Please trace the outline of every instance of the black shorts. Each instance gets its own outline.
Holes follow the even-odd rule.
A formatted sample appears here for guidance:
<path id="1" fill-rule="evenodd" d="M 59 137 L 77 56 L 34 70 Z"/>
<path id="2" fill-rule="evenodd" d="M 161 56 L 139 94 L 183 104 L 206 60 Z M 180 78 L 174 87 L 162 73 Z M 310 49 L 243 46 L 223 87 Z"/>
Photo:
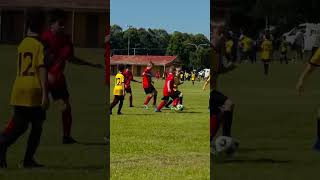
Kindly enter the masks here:
<path id="1" fill-rule="evenodd" d="M 181 92 L 177 90 L 177 92 L 176 90 L 173 95 L 172 97 L 171 95 L 172 99 L 178 98 L 180 96 Z"/>
<path id="2" fill-rule="evenodd" d="M 115 95 L 114 98 L 120 100 L 118 101 L 123 101 L 124 100 L 124 96 L 120 95 L 122 96 L 118 95 Z"/>
<path id="3" fill-rule="evenodd" d="M 33 121 L 43 122 L 46 118 L 46 111 L 41 108 L 43 107 L 32 107 L 18 106 L 14 106 L 14 112 L 13 117 L 16 121 L 20 121 L 35 122 Z"/>
<path id="4" fill-rule="evenodd" d="M 165 96 L 160 100 L 168 101 L 169 101 L 169 100 L 171 96 Z"/>
<path id="5" fill-rule="evenodd" d="M 209 103 L 210 107 L 210 112 L 214 113 L 218 113 L 220 112 L 220 108 L 224 105 L 228 98 L 228 97 L 221 93 L 215 90 L 212 90 L 210 93 L 210 105 Z"/>
<path id="6" fill-rule="evenodd" d="M 125 92 L 128 93 L 130 93 L 131 95 L 132 91 L 131 87 L 129 88 L 125 88 Z"/>
<path id="7" fill-rule="evenodd" d="M 145 94 L 150 94 L 154 92 L 155 90 L 156 89 L 152 86 L 148 88 L 144 88 Z"/>
<path id="8" fill-rule="evenodd" d="M 51 96 L 54 99 L 52 100 L 68 99 L 70 95 L 69 94 L 66 82 L 65 81 L 63 82 L 58 86 L 56 87 L 49 87 L 49 89 Z"/>

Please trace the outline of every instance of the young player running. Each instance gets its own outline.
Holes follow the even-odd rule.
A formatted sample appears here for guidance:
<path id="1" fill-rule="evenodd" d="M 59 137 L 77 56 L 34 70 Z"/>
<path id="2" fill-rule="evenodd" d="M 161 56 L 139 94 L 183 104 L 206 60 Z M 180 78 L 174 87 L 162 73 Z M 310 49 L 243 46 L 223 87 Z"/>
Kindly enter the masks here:
<path id="1" fill-rule="evenodd" d="M 124 70 L 124 65 L 120 64 L 118 67 L 119 72 L 118 73 L 115 77 L 115 84 L 113 93 L 114 95 L 114 99 L 110 106 L 110 114 L 112 114 L 112 109 L 119 103 L 117 114 L 120 115 L 122 114 L 121 111 L 123 104 L 125 93 L 125 78 L 123 74 Z"/>
<path id="2" fill-rule="evenodd" d="M 179 104 L 181 104 L 182 106 L 183 100 L 183 95 L 181 91 L 179 91 L 179 86 L 185 82 L 183 81 L 181 81 L 179 77 L 180 71 L 181 71 L 181 67 L 177 68 L 176 67 L 176 72 L 173 74 L 175 74 L 174 79 L 174 85 L 173 90 L 174 92 L 172 96 L 165 106 L 166 108 L 170 108 L 170 105 L 173 103 L 173 107 L 172 105 L 171 109 L 173 109 Z"/>
<path id="3" fill-rule="evenodd" d="M 305 81 L 312 73 L 315 69 L 315 68 L 320 66 L 320 48 L 318 48 L 318 49 L 313 56 L 309 62 L 306 66 L 300 77 L 296 86 L 297 91 L 298 90 L 300 96 L 303 93 Z M 320 108 L 318 108 L 317 117 L 317 139 L 315 144 L 314 145 L 314 149 L 318 151 L 320 151 Z"/>
<path id="4" fill-rule="evenodd" d="M 287 55 L 288 51 L 288 44 L 286 40 L 286 37 L 284 36 L 283 35 L 282 40 L 280 46 L 280 50 L 281 54 L 280 57 L 280 62 L 282 65 L 283 61 L 287 64 L 288 64 L 288 59 Z"/>
<path id="5" fill-rule="evenodd" d="M 49 52 L 49 54 L 51 57 L 48 68 L 49 84 L 49 90 L 52 97 L 54 101 L 58 103 L 60 106 L 62 116 L 63 128 L 63 144 L 72 144 L 78 142 L 71 136 L 72 118 L 72 113 L 71 109 L 70 98 L 67 82 L 64 74 L 64 70 L 67 63 L 68 62 L 79 65 L 85 65 L 93 67 L 101 68 L 102 66 L 98 64 L 93 64 L 80 59 L 74 56 L 74 49 L 73 45 L 69 36 L 64 33 L 64 23 L 66 16 L 65 12 L 61 10 L 56 9 L 51 12 L 50 23 L 50 28 L 42 34 L 41 38 Z"/>
<path id="6" fill-rule="evenodd" d="M 272 48 L 273 50 L 271 38 L 269 34 L 266 34 L 265 38 L 262 43 L 261 48 L 262 48 L 261 57 L 262 62 L 263 60 L 264 68 L 264 74 L 266 77 L 269 73 L 269 64 L 271 60 L 272 56 Z"/>
<path id="7" fill-rule="evenodd" d="M 194 85 L 196 77 L 196 76 L 195 72 L 192 72 L 191 77 L 192 84 Z"/>
<path id="8" fill-rule="evenodd" d="M 11 104 L 13 107 L 13 117 L 6 129 L 0 136 L 0 168 L 6 168 L 7 166 L 6 158 L 7 150 L 28 128 L 29 124 L 31 124 L 31 129 L 23 162 L 23 166 L 26 168 L 42 167 L 43 165 L 37 163 L 34 157 L 41 138 L 43 123 L 46 117 L 46 110 L 49 104 L 47 84 L 47 72 L 45 64 L 45 57 L 44 46 L 41 42 L 39 36 L 41 33 L 45 24 L 45 13 L 40 10 L 29 10 L 27 17 L 27 26 L 28 30 L 27 35 L 18 46 L 17 73 L 11 96 Z"/>
<path id="9" fill-rule="evenodd" d="M 159 105 L 155 110 L 155 112 L 161 112 L 161 110 L 168 102 L 171 96 L 171 98 L 173 98 L 174 92 L 173 87 L 174 89 L 174 67 L 171 66 L 169 69 L 169 73 L 167 78 L 166 79 L 163 91 L 163 96 L 162 101 Z"/>
<path id="10" fill-rule="evenodd" d="M 152 75 L 151 71 L 153 66 L 153 63 L 151 62 L 149 62 L 142 75 L 143 77 L 143 87 L 146 95 L 147 95 L 146 99 L 144 103 L 144 108 L 147 109 L 148 109 L 148 105 L 150 100 L 153 98 L 153 106 L 156 107 L 157 95 L 158 93 L 156 89 L 154 88 L 152 79 Z"/>
<path id="11" fill-rule="evenodd" d="M 222 123 L 222 135 L 223 137 L 227 137 L 229 140 L 231 137 L 231 133 L 233 118 L 233 113 L 235 105 L 233 103 L 230 98 L 229 98 L 220 92 L 216 90 L 216 80 L 217 74 L 225 73 L 234 69 L 235 68 L 234 64 L 227 67 L 222 66 L 224 65 L 219 65 L 218 61 L 217 60 L 215 51 L 213 50 L 212 54 L 211 52 L 212 58 L 213 66 L 215 70 L 212 70 L 213 76 L 213 78 L 209 78 L 206 82 L 203 88 L 204 90 L 209 82 L 211 88 L 209 104 L 210 112 L 210 141 L 213 142 L 213 138 L 216 136 L 221 125 Z"/>
<path id="12" fill-rule="evenodd" d="M 133 98 L 131 86 L 131 81 L 140 83 L 142 83 L 133 79 L 133 75 L 131 71 L 130 70 L 131 66 L 130 65 L 126 65 L 126 69 L 124 73 L 123 71 L 123 74 L 125 78 L 125 90 L 126 94 L 129 94 L 129 107 L 134 107 L 133 104 Z"/>

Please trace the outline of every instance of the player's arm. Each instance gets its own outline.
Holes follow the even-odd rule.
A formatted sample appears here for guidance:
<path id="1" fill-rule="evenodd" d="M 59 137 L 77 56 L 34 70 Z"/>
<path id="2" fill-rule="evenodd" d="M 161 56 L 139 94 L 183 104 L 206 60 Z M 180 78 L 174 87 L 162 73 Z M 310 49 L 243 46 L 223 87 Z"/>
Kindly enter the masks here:
<path id="1" fill-rule="evenodd" d="M 139 83 L 143 83 L 140 81 L 138 81 L 134 79 L 130 80 L 133 82 Z"/>
<path id="2" fill-rule="evenodd" d="M 103 65 L 101 64 L 97 64 L 89 62 L 78 57 L 74 56 L 72 56 L 69 60 L 69 62 L 76 65 L 80 65 L 92 67 L 96 68 L 103 69 Z"/>
<path id="3" fill-rule="evenodd" d="M 170 80 L 167 82 L 168 92 L 171 93 L 171 87 L 172 89 L 171 85 L 171 81 L 173 80 Z"/>
<path id="4" fill-rule="evenodd" d="M 39 78 L 42 91 L 42 102 L 41 106 L 45 109 L 48 109 L 49 108 L 49 104 L 48 89 L 48 74 L 47 70 L 45 66 L 40 66 L 39 69 Z"/>
<path id="5" fill-rule="evenodd" d="M 308 63 L 305 68 L 301 75 L 300 76 L 298 82 L 296 86 L 296 88 L 300 96 L 302 93 L 304 88 L 305 80 L 311 75 L 315 68 L 315 65 L 313 65 L 309 63 Z"/>

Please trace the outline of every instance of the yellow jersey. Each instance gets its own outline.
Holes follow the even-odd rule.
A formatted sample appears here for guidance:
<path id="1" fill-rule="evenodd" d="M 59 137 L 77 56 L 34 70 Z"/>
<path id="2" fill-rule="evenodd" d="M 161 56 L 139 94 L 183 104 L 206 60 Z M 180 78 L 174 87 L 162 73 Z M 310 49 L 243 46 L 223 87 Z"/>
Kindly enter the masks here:
<path id="1" fill-rule="evenodd" d="M 244 52 L 248 52 L 252 50 L 253 42 L 254 41 L 250 38 L 246 36 L 244 36 L 241 41 L 242 47 Z"/>
<path id="2" fill-rule="evenodd" d="M 310 64 L 317 66 L 320 66 L 320 48 L 318 48 L 314 55 L 312 57 L 310 61 Z"/>
<path id="3" fill-rule="evenodd" d="M 122 73 L 118 73 L 115 77 L 115 84 L 113 94 L 119 96 L 123 96 L 124 94 L 124 79 L 125 79 Z"/>
<path id="4" fill-rule="evenodd" d="M 191 78 L 192 81 L 195 81 L 196 76 L 195 73 L 192 73 Z"/>
<path id="5" fill-rule="evenodd" d="M 234 44 L 232 40 L 228 40 L 226 43 L 225 48 L 226 48 L 226 52 L 227 54 L 231 54 L 232 53 L 232 49 Z"/>
<path id="6" fill-rule="evenodd" d="M 261 59 L 264 60 L 271 60 L 272 56 L 272 49 L 273 49 L 272 45 L 272 41 L 268 40 L 264 40 L 261 46 L 262 50 L 261 55 Z"/>
<path id="7" fill-rule="evenodd" d="M 16 106 L 20 106 L 33 107 L 40 106 L 42 102 L 42 90 L 39 75 L 39 67 L 45 67 L 44 58 L 45 58 L 44 51 L 44 47 L 42 43 L 35 37 L 27 37 L 22 40 L 17 49 L 18 50 L 17 67 L 17 72 L 12 91 L 11 96 L 11 100 L 10 104 Z"/>

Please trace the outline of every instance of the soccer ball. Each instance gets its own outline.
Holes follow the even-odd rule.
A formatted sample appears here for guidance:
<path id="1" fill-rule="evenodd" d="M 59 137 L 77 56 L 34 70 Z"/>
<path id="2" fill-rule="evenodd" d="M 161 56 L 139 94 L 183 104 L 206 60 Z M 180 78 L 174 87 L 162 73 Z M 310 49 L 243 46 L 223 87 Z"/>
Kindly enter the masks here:
<path id="1" fill-rule="evenodd" d="M 183 111 L 184 107 L 182 104 L 179 104 L 176 106 L 176 110 L 179 111 Z"/>
<path id="2" fill-rule="evenodd" d="M 221 136 L 216 139 L 217 140 L 213 143 L 212 152 L 213 154 L 217 154 L 226 153 L 227 155 L 231 155 L 235 153 L 239 146 L 239 142 L 231 137 Z"/>

